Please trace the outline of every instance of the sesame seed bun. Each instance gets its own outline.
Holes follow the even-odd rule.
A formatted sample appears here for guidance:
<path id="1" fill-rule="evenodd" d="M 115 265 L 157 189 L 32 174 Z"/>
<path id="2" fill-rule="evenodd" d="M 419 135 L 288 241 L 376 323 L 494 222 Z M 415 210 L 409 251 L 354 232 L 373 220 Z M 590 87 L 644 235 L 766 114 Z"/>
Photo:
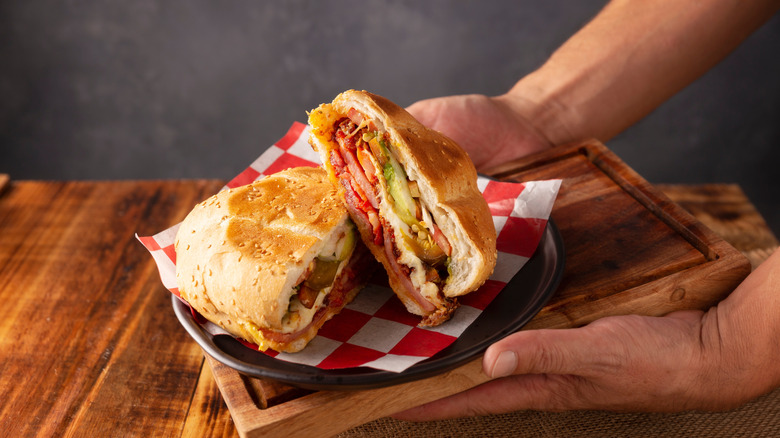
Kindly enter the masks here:
<path id="1" fill-rule="evenodd" d="M 256 344 L 263 350 L 270 347 L 278 351 L 298 351 L 314 336 L 321 325 L 341 308 L 327 309 L 328 297 L 320 297 L 312 310 L 303 308 L 291 315 L 291 300 L 295 301 L 296 288 L 307 268 L 326 246 L 353 227 L 346 211 L 323 170 L 318 168 L 294 168 L 274 174 L 248 185 L 223 191 L 199 204 L 189 213 L 178 230 L 175 243 L 177 283 L 181 297 L 206 318 L 233 334 Z M 360 287 L 351 287 L 347 294 L 350 300 Z M 316 315 L 320 308 L 330 315 Z M 341 273 L 347 264 L 346 260 L 339 269 Z"/>

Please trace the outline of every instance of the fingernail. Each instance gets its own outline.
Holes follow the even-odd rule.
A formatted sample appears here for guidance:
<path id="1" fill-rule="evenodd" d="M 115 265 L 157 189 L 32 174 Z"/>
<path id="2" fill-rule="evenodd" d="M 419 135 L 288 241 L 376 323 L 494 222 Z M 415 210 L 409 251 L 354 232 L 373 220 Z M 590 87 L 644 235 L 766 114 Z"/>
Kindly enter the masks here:
<path id="1" fill-rule="evenodd" d="M 513 374 L 517 367 L 517 355 L 512 351 L 503 351 L 497 357 L 492 368 L 491 377 L 493 378 L 504 377 Z"/>

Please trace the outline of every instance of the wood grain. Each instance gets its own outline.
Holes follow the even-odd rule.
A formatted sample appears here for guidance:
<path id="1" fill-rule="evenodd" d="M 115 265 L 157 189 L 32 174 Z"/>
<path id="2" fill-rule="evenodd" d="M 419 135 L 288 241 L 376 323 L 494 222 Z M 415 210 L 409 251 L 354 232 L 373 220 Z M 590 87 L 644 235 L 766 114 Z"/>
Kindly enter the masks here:
<path id="1" fill-rule="evenodd" d="M 778 241 L 759 212 L 748 200 L 746 196 L 739 186 L 734 184 L 707 184 L 695 186 L 663 185 L 656 186 L 660 190 L 676 203 L 696 217 L 700 222 L 745 255 L 750 261 L 753 269 L 765 260 L 778 245 Z"/>
<path id="2" fill-rule="evenodd" d="M 577 327 L 604 316 L 633 313 L 659 316 L 674 310 L 705 308 L 714 304 L 734 288 L 750 272 L 750 264 L 743 255 L 638 175 L 598 142 L 589 141 L 561 147 L 543 154 L 516 161 L 494 171 L 497 177 L 508 180 L 521 181 L 562 178 L 563 182 L 552 215 L 561 232 L 566 250 L 566 266 L 563 279 L 554 297 L 524 329 Z M 367 391 L 346 392 L 320 391 L 268 407 L 252 402 L 263 397 L 235 371 L 211 360 L 215 378 L 229 407 L 239 433 L 243 436 L 286 436 L 291 433 L 301 436 L 325 436 L 338 433 L 352 426 L 467 389 L 485 381 L 479 358 L 449 373 L 407 384 Z M 332 412 L 344 412 L 345 422 L 334 421 Z"/>
<path id="3" fill-rule="evenodd" d="M 510 170 L 498 172 L 497 177 L 517 181 L 563 177 L 562 187 L 552 215 L 561 230 L 567 254 L 565 276 L 554 299 L 525 327 L 530 328 L 560 328 L 578 326 L 617 312 L 662 315 L 673 310 L 705 308 L 720 300 L 749 272 L 749 266 L 741 254 L 643 179 L 600 143 L 589 141 L 568 146 L 547 154 L 515 161 Z"/>
<path id="4" fill-rule="evenodd" d="M 200 390 L 195 392 L 191 401 L 181 437 L 204 438 L 231 437 L 236 435 L 236 430 L 224 399 L 220 396 L 218 387 L 212 373 L 212 367 L 202 363 L 199 368 L 201 372 L 196 385 Z"/>
<path id="5" fill-rule="evenodd" d="M 150 235 L 180 221 L 194 204 L 222 188 L 223 181 L 46 182 L 10 180 L 0 194 L 0 340 L 0 436 L 187 436 L 288 435 L 293 429 L 303 435 L 322 436 L 482 382 L 478 360 L 432 380 L 361 393 L 306 392 L 240 375 L 204 356 L 180 326 L 170 308 L 170 294 L 161 285 L 154 263 L 132 234 Z M 679 208 L 657 192 L 622 195 L 612 192 L 622 175 L 590 178 L 583 166 L 598 172 L 602 164 L 586 151 L 571 151 L 570 156 L 553 158 L 515 174 L 519 179 L 574 171 L 566 180 L 554 214 L 570 252 L 566 283 L 558 293 L 569 305 L 550 313 L 567 324 L 587 318 L 570 309 L 602 300 L 602 294 L 588 282 L 601 281 L 601 287 L 620 289 L 587 270 L 587 263 L 575 259 L 592 255 L 591 269 L 604 270 L 620 284 L 634 285 L 637 281 L 620 277 L 623 270 L 641 267 L 643 278 L 651 282 L 678 273 L 657 261 L 645 262 L 646 252 L 631 256 L 639 244 L 625 238 L 648 229 L 666 244 L 681 246 L 673 250 L 684 273 L 723 259 L 722 253 L 699 228 L 705 223 L 758 263 L 778 242 L 737 186 L 661 187 L 670 198 L 691 211 L 699 220 L 682 221 L 682 234 L 665 217 L 665 210 Z M 586 219 L 609 218 L 625 221 L 636 211 L 649 221 L 628 220 L 629 225 L 615 233 L 605 227 L 588 228 L 569 222 L 579 207 L 590 208 L 581 216 Z M 620 249 L 629 260 L 587 252 L 582 246 L 591 244 L 606 252 L 616 249 L 618 236 L 635 249 Z M 653 309 L 678 306 L 665 289 L 647 293 L 664 298 Z M 607 243 L 577 233 L 607 232 Z M 648 215 L 639 207 L 647 202 L 662 206 Z M 491 426 L 475 418 L 468 423 L 484 432 Z M 350 421 L 341 427 L 323 427 L 346 417 Z M 642 294 L 621 302 L 641 305 Z M 704 303 L 685 296 L 684 305 L 698 305 Z M 608 208 L 612 201 L 621 207 L 617 213 Z M 592 190 L 592 202 L 579 188 Z M 642 245 L 656 242 L 652 239 L 640 240 Z M 627 182 L 641 188 L 629 175 Z M 436 391 L 427 391 L 426 385 L 436 386 Z"/>
<path id="6" fill-rule="evenodd" d="M 134 231 L 154 233 L 181 220 L 195 202 L 222 186 L 215 182 L 119 182 L 111 183 L 73 182 L 11 182 L 0 200 L 0 303 L 0 344 L 2 377 L 0 384 L 0 428 L 5 436 L 99 436 L 109 431 L 116 436 L 180 435 L 202 362 L 201 350 L 191 342 L 171 314 L 169 293 L 161 286 L 154 262 L 134 237 Z"/>

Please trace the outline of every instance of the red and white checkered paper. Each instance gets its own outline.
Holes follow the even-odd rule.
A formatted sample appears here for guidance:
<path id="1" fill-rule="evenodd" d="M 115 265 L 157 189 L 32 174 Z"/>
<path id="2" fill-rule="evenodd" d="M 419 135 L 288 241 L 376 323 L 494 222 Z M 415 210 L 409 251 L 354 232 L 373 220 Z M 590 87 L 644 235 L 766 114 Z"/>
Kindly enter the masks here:
<path id="1" fill-rule="evenodd" d="M 497 243 L 498 255 L 497 264 L 493 274 L 480 289 L 460 298 L 460 305 L 451 319 L 438 327 L 428 328 L 417 327 L 421 317 L 408 313 L 387 284 L 370 284 L 360 292 L 355 300 L 344 308 L 342 312 L 326 323 L 305 349 L 297 353 L 278 353 L 269 349 L 266 353 L 278 359 L 325 369 L 335 369 L 365 366 L 398 373 L 417 363 L 432 356 L 455 341 L 524 265 L 536 249 L 545 229 L 561 180 L 508 183 L 479 178 L 478 185 L 490 208 L 498 237 Z M 247 168 L 227 184 L 223 189 L 245 185 L 263 177 L 291 167 L 319 166 L 319 156 L 308 143 L 308 126 L 295 121 L 284 137 L 274 144 Z M 163 285 L 179 297 L 175 274 L 175 253 L 173 245 L 179 224 L 150 237 L 136 236 L 156 261 Z M 229 335 L 222 329 L 196 314 L 196 318 L 211 336 Z M 253 344 L 240 340 L 247 347 L 257 349 Z"/>

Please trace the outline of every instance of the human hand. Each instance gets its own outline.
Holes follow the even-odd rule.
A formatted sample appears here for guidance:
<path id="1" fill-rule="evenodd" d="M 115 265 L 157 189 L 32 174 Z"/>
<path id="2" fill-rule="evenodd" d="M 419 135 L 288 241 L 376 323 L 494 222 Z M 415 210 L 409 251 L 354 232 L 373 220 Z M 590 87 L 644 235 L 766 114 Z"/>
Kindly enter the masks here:
<path id="1" fill-rule="evenodd" d="M 719 339 L 715 310 L 705 313 L 698 311 L 676 312 L 664 317 L 622 316 L 604 318 L 582 328 L 557 330 L 532 330 L 518 332 L 492 345 L 483 358 L 483 369 L 488 376 L 496 379 L 469 390 L 395 415 L 397 419 L 418 421 L 502 413 L 526 409 L 553 411 L 588 409 L 620 411 L 679 411 L 691 409 L 719 410 L 736 406 L 759 394 L 748 384 L 733 384 L 746 373 L 732 368 L 728 364 L 739 366 L 742 358 L 732 357 L 730 363 Z"/>
<path id="2" fill-rule="evenodd" d="M 483 170 L 532 153 L 544 150 L 553 145 L 512 107 L 512 103 L 505 96 L 497 97 L 489 97 L 482 95 L 460 95 L 422 100 L 413 104 L 406 109 L 421 123 L 450 137 L 466 150 L 478 170 Z"/>

